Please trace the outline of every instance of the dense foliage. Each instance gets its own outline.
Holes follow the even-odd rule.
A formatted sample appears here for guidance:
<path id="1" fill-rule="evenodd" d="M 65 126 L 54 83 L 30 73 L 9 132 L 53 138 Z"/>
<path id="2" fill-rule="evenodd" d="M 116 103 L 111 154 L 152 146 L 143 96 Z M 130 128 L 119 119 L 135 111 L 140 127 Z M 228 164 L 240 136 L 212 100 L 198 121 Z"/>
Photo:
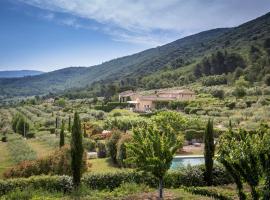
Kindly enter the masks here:
<path id="1" fill-rule="evenodd" d="M 80 184 L 81 178 L 83 172 L 82 168 L 83 164 L 83 155 L 84 151 L 82 141 L 81 121 L 80 120 L 79 115 L 76 111 L 74 115 L 74 120 L 72 128 L 71 143 L 71 167 L 72 171 L 73 183 L 76 189 Z"/>
<path id="2" fill-rule="evenodd" d="M 163 180 L 166 173 L 170 168 L 173 157 L 177 150 L 181 147 L 182 143 L 182 138 L 176 134 L 173 125 L 169 124 L 156 124 L 148 124 L 140 127 L 133 130 L 133 139 L 131 143 L 127 145 L 130 157 L 128 159 L 129 162 L 134 164 L 141 170 L 152 173 L 155 177 L 159 179 L 159 197 L 163 199 Z"/>
<path id="3" fill-rule="evenodd" d="M 28 177 L 36 175 L 43 175 L 41 174 L 50 175 L 71 175 L 71 163 L 70 148 L 67 146 L 62 147 L 62 148 L 55 151 L 50 155 L 49 156 L 30 161 L 23 161 L 17 165 L 9 169 L 4 173 L 4 177 L 7 178 Z M 81 170 L 84 172 L 87 170 L 86 157 L 84 154 L 82 168 Z"/>
<path id="4" fill-rule="evenodd" d="M 232 129 L 222 136 L 220 142 L 219 157 L 219 161 L 223 164 L 234 179 L 237 186 L 239 197 L 241 199 L 246 199 L 247 195 L 243 189 L 243 182 L 245 182 L 249 185 L 251 193 L 252 199 L 257 199 L 261 198 L 265 199 L 269 199 L 269 189 L 270 177 L 269 175 L 270 167 L 269 163 L 270 159 L 269 154 L 270 156 L 269 141 L 270 143 L 269 132 L 269 128 L 262 125 L 260 129 L 251 131 L 249 132 L 241 129 L 235 133 Z M 262 181 L 263 187 L 260 186 L 261 179 Z"/>

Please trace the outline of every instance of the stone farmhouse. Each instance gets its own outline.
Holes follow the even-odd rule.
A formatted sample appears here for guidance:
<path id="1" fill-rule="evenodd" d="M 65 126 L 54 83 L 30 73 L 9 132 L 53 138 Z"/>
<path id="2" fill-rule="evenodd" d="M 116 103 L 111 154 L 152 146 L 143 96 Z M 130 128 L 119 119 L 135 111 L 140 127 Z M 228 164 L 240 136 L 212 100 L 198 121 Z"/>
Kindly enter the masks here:
<path id="1" fill-rule="evenodd" d="M 166 101 L 184 101 L 191 100 L 195 99 L 195 93 L 192 91 L 186 89 L 183 89 L 179 90 L 164 90 L 156 91 L 152 94 L 144 95 L 138 92 L 131 91 L 131 90 L 123 92 L 119 94 L 119 101 L 122 102 L 126 102 L 134 106 L 134 110 L 140 112 L 147 112 L 152 110 L 156 108 L 156 104 L 157 102 Z"/>

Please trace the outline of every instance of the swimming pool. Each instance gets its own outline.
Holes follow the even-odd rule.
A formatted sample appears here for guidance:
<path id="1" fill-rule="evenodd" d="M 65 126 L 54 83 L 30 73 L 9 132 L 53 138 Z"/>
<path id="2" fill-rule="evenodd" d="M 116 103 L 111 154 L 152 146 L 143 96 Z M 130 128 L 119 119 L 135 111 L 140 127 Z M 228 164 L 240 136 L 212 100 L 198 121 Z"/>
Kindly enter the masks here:
<path id="1" fill-rule="evenodd" d="M 202 155 L 193 155 L 191 156 L 175 156 L 172 162 L 171 169 L 176 169 L 180 167 L 185 167 L 189 165 L 192 166 L 197 165 L 204 164 L 204 156 Z"/>

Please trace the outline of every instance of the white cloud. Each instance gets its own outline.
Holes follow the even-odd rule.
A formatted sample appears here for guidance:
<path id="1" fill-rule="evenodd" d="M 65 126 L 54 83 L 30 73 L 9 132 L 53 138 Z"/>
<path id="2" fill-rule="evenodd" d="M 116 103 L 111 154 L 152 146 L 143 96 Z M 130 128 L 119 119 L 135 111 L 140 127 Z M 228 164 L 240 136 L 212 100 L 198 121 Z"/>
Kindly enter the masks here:
<path id="1" fill-rule="evenodd" d="M 169 36 L 178 37 L 197 32 L 213 28 L 222 27 L 234 26 L 254 18 L 270 10 L 270 5 L 269 0 L 262 0 L 258 1 L 250 0 L 151 0 L 63 0 L 21 0 L 22 2 L 44 9 L 52 11 L 68 13 L 77 17 L 94 20 L 105 26 L 104 30 L 109 29 L 108 33 L 114 36 L 116 40 L 120 40 L 141 43 L 154 43 L 161 44 L 169 38 L 163 34 L 158 34 L 165 31 Z M 74 17 L 62 23 L 79 28 L 79 23 Z M 113 29 L 117 29 L 116 33 L 111 33 Z M 50 18 L 55 16 L 47 16 Z"/>

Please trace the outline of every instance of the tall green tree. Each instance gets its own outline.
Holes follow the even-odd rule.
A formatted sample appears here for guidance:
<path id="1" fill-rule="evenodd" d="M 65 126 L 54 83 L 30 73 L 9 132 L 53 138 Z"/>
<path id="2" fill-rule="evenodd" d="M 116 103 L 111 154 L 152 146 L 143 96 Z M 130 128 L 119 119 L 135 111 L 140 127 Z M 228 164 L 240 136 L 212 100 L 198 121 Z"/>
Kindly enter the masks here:
<path id="1" fill-rule="evenodd" d="M 72 128 L 71 141 L 71 164 L 73 179 L 73 183 L 75 188 L 77 188 L 80 184 L 82 173 L 83 155 L 84 150 L 83 148 L 82 137 L 81 124 L 80 120 L 79 115 L 76 111 L 74 115 L 74 120 Z"/>
<path id="2" fill-rule="evenodd" d="M 270 155 L 268 145 L 269 147 L 269 130 L 268 132 L 260 130 L 253 130 L 249 132 L 241 129 L 236 132 L 229 130 L 227 133 L 223 134 L 219 142 L 220 143 L 218 160 L 225 166 L 227 170 L 233 177 L 237 187 L 238 191 L 239 199 L 243 200 L 247 199 L 247 195 L 243 192 L 243 184 L 245 181 L 250 188 L 252 200 L 256 200 L 260 199 L 261 194 L 264 193 L 265 197 L 268 197 L 263 199 L 269 199 L 269 189 L 267 181 L 267 173 L 269 179 L 269 166 L 265 168 L 263 163 L 269 163 L 269 159 L 268 155 Z M 260 180 L 264 180 L 265 186 L 265 191 L 259 193 L 260 187 Z M 266 140 L 263 139 L 265 136 Z"/>
<path id="3" fill-rule="evenodd" d="M 71 132 L 71 127 L 72 129 L 71 124 L 71 116 L 69 114 L 68 127 L 68 131 Z"/>
<path id="4" fill-rule="evenodd" d="M 152 173 L 159 181 L 159 197 L 163 199 L 163 180 L 166 173 L 170 167 L 174 156 L 178 148 L 182 147 L 183 137 L 177 137 L 174 131 L 170 126 L 164 127 L 165 133 L 154 124 L 145 124 L 142 126 L 134 129 L 133 139 L 131 143 L 127 144 L 127 149 L 129 157 L 126 162 L 134 164 L 141 170 Z"/>
<path id="5" fill-rule="evenodd" d="M 60 148 L 65 145 L 65 132 L 64 134 L 65 124 L 63 119 L 62 122 L 60 134 L 60 140 L 59 144 Z"/>
<path id="6" fill-rule="evenodd" d="M 206 181 L 208 185 L 212 185 L 213 181 L 213 158 L 215 153 L 214 134 L 213 124 L 213 120 L 209 119 L 207 125 L 205 129 L 204 141 L 205 145 L 204 149 L 205 165 L 205 181 Z"/>
<path id="7" fill-rule="evenodd" d="M 56 116 L 55 123 L 55 127 L 57 130 L 58 126 L 58 116 Z"/>

